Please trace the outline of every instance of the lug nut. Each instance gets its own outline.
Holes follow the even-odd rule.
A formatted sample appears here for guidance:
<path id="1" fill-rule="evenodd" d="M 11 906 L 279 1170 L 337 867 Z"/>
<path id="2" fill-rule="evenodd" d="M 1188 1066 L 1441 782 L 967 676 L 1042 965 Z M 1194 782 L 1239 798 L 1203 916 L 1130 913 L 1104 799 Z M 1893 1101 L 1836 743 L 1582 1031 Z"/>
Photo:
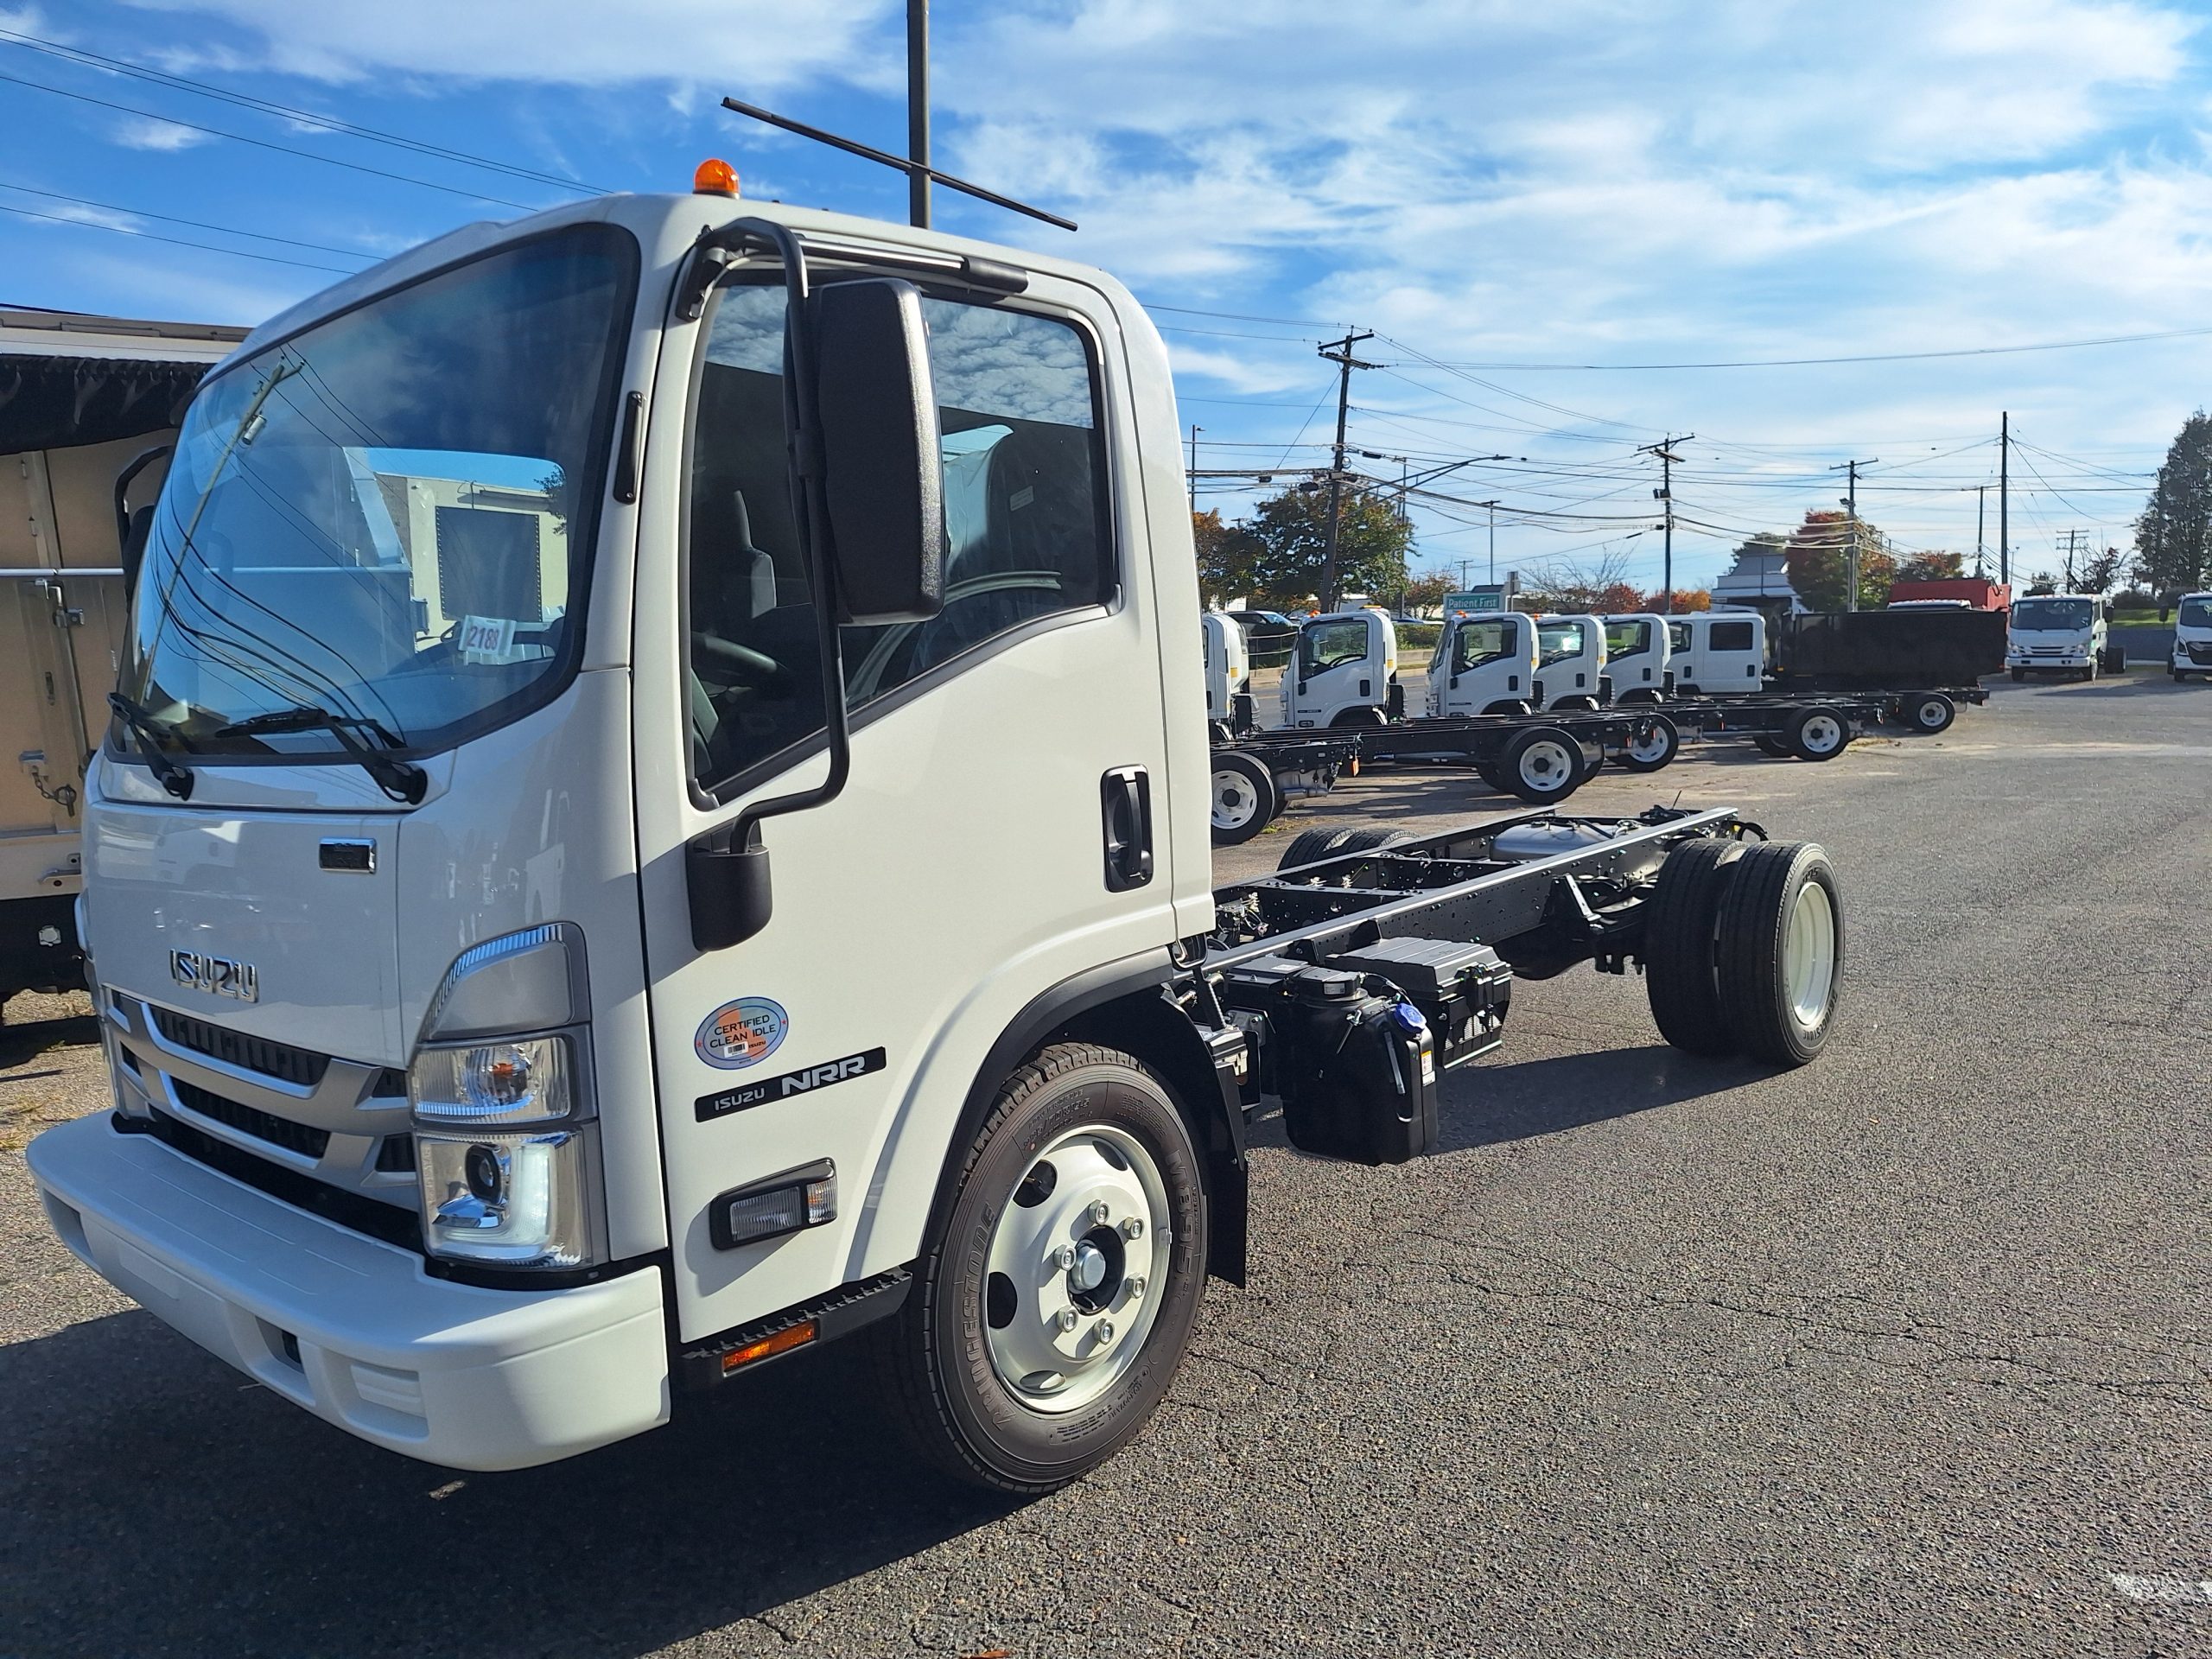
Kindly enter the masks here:
<path id="1" fill-rule="evenodd" d="M 1096 1344 L 1101 1346 L 1112 1343 L 1115 1334 L 1115 1328 L 1110 1321 L 1101 1319 L 1094 1328 L 1094 1335 Z"/>
<path id="2" fill-rule="evenodd" d="M 1071 1270 L 1075 1262 L 1075 1252 L 1072 1246 L 1064 1244 L 1055 1251 L 1052 1260 L 1057 1268 L 1063 1271 Z"/>
<path id="3" fill-rule="evenodd" d="M 1121 1223 L 1120 1230 L 1124 1237 L 1130 1240 L 1135 1240 L 1141 1236 L 1144 1230 L 1144 1222 L 1139 1217 L 1133 1216 Z"/>
<path id="4" fill-rule="evenodd" d="M 1078 1321 L 1078 1315 L 1073 1308 L 1063 1308 L 1057 1316 L 1057 1322 L 1059 1329 L 1064 1332 L 1073 1332 Z"/>
<path id="5" fill-rule="evenodd" d="M 1141 1299 L 1144 1290 L 1146 1282 L 1143 1276 L 1132 1276 L 1126 1281 L 1126 1286 L 1128 1296 L 1132 1301 Z"/>
<path id="6" fill-rule="evenodd" d="M 1094 1225 L 1104 1226 L 1108 1223 L 1110 1212 L 1108 1204 L 1102 1199 L 1092 1204 L 1089 1209 L 1089 1218 Z"/>

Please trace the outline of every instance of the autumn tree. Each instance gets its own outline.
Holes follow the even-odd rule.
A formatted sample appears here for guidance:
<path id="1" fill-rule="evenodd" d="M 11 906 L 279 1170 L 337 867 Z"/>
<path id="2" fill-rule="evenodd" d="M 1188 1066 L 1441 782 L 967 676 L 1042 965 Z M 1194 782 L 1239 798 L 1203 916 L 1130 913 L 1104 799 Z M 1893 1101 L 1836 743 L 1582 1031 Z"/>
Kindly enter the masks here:
<path id="1" fill-rule="evenodd" d="M 1833 613 L 1855 607 L 1849 602 L 1849 552 L 1855 540 L 1859 553 L 1857 609 L 1881 608 L 1899 571 L 1885 536 L 1862 517 L 1854 520 L 1841 512 L 1816 510 L 1807 512 L 1802 524 L 1791 534 L 1784 563 L 1792 589 L 1810 610 Z"/>
<path id="2" fill-rule="evenodd" d="M 1192 514 L 1197 566 L 1202 595 L 1207 604 L 1217 604 L 1250 594 L 1256 581 L 1259 543 L 1246 526 L 1225 523 L 1217 509 Z"/>
<path id="3" fill-rule="evenodd" d="M 1402 607 L 1406 613 L 1414 614 L 1440 607 L 1447 594 L 1453 590 L 1452 578 L 1446 573 L 1433 572 L 1423 575 L 1408 576 L 1402 589 Z"/>
<path id="4" fill-rule="evenodd" d="M 2132 575 L 2160 596 L 2201 588 L 2212 580 L 2212 421 L 2200 410 L 2188 419 L 2171 445 L 2152 493 L 2135 527 L 2135 556 Z"/>
<path id="5" fill-rule="evenodd" d="M 1325 491 L 1293 487 L 1262 500 L 1249 518 L 1227 527 L 1224 539 L 1242 534 L 1251 538 L 1249 578 L 1244 588 L 1255 603 L 1279 609 L 1300 609 L 1323 601 L 1326 584 L 1328 505 Z M 1413 533 L 1391 505 L 1364 491 L 1346 493 L 1340 512 L 1336 594 L 1364 593 L 1379 597 L 1397 595 L 1408 586 L 1407 557 Z"/>
<path id="6" fill-rule="evenodd" d="M 1963 575 L 1963 558 L 1960 553 L 1949 551 L 1927 551 L 1912 555 L 1898 565 L 1896 580 L 1916 582 L 1959 579 Z"/>
<path id="7" fill-rule="evenodd" d="M 1641 611 L 1665 613 L 1701 613 L 1712 610 L 1713 601 L 1711 590 L 1709 589 L 1675 590 L 1670 594 L 1661 589 L 1655 589 L 1641 596 L 1637 605 L 1630 608 Z"/>

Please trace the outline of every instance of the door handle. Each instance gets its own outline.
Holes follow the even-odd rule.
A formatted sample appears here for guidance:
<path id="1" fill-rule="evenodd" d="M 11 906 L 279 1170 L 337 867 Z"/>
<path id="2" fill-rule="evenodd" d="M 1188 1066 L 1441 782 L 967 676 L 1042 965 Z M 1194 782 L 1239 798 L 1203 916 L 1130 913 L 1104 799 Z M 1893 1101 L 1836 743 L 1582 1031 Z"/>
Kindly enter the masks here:
<path id="1" fill-rule="evenodd" d="M 1154 860 L 1148 775 L 1143 766 L 1125 766 L 1109 770 L 1101 779 L 1101 799 L 1104 847 L 1105 884 L 1109 891 L 1122 892 L 1148 884 L 1154 875 Z"/>

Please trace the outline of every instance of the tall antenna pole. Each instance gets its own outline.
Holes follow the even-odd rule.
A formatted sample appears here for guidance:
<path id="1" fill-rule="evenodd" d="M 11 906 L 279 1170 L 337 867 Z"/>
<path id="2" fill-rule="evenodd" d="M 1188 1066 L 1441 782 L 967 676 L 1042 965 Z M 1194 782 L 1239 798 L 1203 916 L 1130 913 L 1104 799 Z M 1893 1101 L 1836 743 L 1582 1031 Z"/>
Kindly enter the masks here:
<path id="1" fill-rule="evenodd" d="M 1190 429 L 1189 446 L 1190 449 L 1189 476 L 1190 504 L 1192 513 L 1196 514 L 1196 484 L 1198 438 L 1202 429 L 1194 423 Z"/>
<path id="2" fill-rule="evenodd" d="M 918 228 L 931 227 L 930 175 L 925 170 L 930 162 L 928 0 L 906 0 L 908 93 L 908 160 L 919 165 L 909 173 L 911 226 Z"/>
<path id="3" fill-rule="evenodd" d="M 2000 484 L 1999 582 L 2010 586 L 2009 516 L 2009 410 L 2000 414 Z"/>
<path id="4" fill-rule="evenodd" d="M 1353 345 L 1374 337 L 1371 331 L 1348 334 L 1338 341 L 1319 347 L 1319 354 L 1339 365 L 1339 394 L 1329 492 L 1327 532 L 1321 608 L 1332 613 L 1338 606 L 1338 557 L 1350 375 L 1353 367 L 1372 367 L 1356 359 L 1351 354 Z"/>

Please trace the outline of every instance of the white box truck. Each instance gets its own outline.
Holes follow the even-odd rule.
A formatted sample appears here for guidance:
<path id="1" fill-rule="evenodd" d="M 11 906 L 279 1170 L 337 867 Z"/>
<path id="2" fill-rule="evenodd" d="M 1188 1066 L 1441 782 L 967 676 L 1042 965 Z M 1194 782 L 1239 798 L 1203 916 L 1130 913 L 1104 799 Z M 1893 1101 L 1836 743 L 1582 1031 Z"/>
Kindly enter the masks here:
<path id="1" fill-rule="evenodd" d="M 76 916 L 86 761 L 105 725 L 124 639 L 124 524 L 131 505 L 151 504 L 164 478 L 167 447 L 198 378 L 245 338 L 245 329 L 23 308 L 0 309 L 0 637 L 8 643 L 0 677 L 0 1007 L 17 991 L 84 988 Z"/>
<path id="2" fill-rule="evenodd" d="M 2174 681 L 2180 683 L 2191 677 L 2212 677 L 2212 592 L 2197 592 L 2181 596 L 2176 613 L 2175 640 L 2169 668 Z"/>
<path id="3" fill-rule="evenodd" d="M 539 1465 L 654 1427 L 694 1394 L 863 1325 L 875 1332 L 889 1405 L 948 1468 L 1007 1491 L 1045 1491 L 1092 1468 L 1136 1434 L 1176 1374 L 1208 1274 L 1243 1274 L 1247 1113 L 1275 1100 L 1292 1141 L 1316 1156 L 1395 1162 L 1437 1146 L 1437 1074 L 1496 1044 L 1514 977 L 1641 965 L 1659 1030 L 1684 1050 L 1803 1064 L 1827 1040 L 1846 953 L 1835 875 L 1817 846 L 1764 840 L 1725 808 L 1578 820 L 1538 811 L 1408 841 L 1371 833 L 1270 878 L 1214 889 L 1198 587 L 1167 353 L 1128 291 L 1095 269 L 923 230 L 702 196 L 614 196 L 455 232 L 346 281 L 260 327 L 196 395 L 144 556 L 118 703 L 86 788 L 88 939 L 115 1110 L 46 1131 L 27 1154 L 51 1224 L 75 1253 L 171 1325 L 285 1399 L 379 1446 L 467 1469 Z"/>

